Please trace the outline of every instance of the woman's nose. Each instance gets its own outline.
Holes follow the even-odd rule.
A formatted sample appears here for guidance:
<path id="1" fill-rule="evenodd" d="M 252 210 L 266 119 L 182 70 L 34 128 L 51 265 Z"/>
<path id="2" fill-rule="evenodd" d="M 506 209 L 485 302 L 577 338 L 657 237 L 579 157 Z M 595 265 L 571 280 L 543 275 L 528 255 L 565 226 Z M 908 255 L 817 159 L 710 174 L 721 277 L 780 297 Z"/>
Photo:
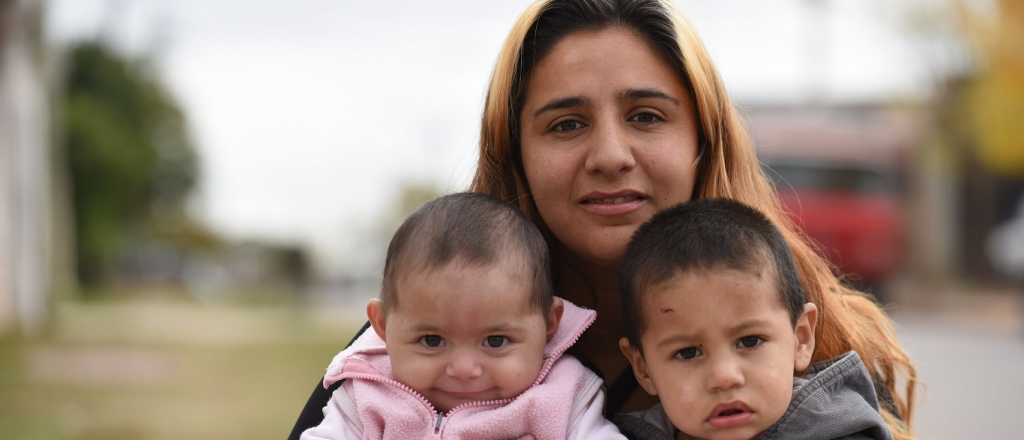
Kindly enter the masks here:
<path id="1" fill-rule="evenodd" d="M 710 391 L 724 391 L 743 386 L 745 383 L 745 378 L 739 361 L 730 356 L 723 356 L 718 359 L 712 360 L 709 364 L 710 371 L 708 375 L 708 387 Z"/>
<path id="2" fill-rule="evenodd" d="M 455 353 L 446 367 L 446 374 L 451 377 L 461 380 L 470 380 L 478 378 L 482 375 L 482 367 L 476 356 L 470 353 Z"/>
<path id="3" fill-rule="evenodd" d="M 620 122 L 609 117 L 607 121 L 597 121 L 593 129 L 591 141 L 586 159 L 585 166 L 588 173 L 599 174 L 611 177 L 622 175 L 633 169 L 636 165 L 633 149 L 626 132 L 627 128 Z"/>

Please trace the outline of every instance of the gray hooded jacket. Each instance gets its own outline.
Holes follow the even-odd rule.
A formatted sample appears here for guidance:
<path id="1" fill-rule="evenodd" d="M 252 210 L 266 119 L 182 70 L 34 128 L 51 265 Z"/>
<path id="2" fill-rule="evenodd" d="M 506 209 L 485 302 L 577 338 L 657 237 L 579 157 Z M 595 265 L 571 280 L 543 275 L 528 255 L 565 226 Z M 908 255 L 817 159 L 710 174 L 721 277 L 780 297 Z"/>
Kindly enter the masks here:
<path id="1" fill-rule="evenodd" d="M 878 411 L 879 405 L 874 386 L 869 374 L 857 353 L 849 352 L 834 359 L 812 365 L 803 376 L 795 378 L 793 397 L 787 410 L 779 421 L 758 436 L 758 440 L 821 440 L 842 439 L 865 440 L 892 440 L 892 436 Z M 677 431 L 659 404 L 647 410 L 623 414 L 616 417 L 614 421 L 628 438 L 636 440 L 673 440 Z"/>

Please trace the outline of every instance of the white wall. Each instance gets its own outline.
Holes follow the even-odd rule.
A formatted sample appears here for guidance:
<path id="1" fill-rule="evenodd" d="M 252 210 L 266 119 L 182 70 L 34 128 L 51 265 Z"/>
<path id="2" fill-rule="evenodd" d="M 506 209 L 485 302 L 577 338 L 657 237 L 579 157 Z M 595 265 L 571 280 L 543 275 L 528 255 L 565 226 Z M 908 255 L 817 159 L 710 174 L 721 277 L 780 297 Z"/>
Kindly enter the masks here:
<path id="1" fill-rule="evenodd" d="M 0 3 L 0 122 L 0 332 L 19 331 L 30 334 L 39 330 L 45 319 L 50 282 L 51 218 L 51 169 L 47 130 L 46 89 L 41 60 L 35 49 L 39 43 L 38 27 L 40 18 L 41 0 L 13 0 Z"/>

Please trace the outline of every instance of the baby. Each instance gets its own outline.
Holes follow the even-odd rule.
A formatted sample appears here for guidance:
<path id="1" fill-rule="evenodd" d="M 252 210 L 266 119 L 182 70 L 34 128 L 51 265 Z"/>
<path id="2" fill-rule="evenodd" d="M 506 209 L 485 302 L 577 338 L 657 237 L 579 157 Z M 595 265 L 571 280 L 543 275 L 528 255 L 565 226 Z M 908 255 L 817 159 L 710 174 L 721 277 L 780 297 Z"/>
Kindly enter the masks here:
<path id="1" fill-rule="evenodd" d="M 663 211 L 639 228 L 628 245 L 620 274 L 627 329 L 619 344 L 642 388 L 660 398 L 660 404 L 648 410 L 619 416 L 616 420 L 623 432 L 634 439 L 884 439 L 892 438 L 880 414 L 872 380 L 857 354 L 853 351 L 831 360 L 810 366 L 815 343 L 815 326 L 819 315 L 815 304 L 806 301 L 791 254 L 782 235 L 764 215 L 740 203 L 723 199 L 701 199 Z"/>
<path id="2" fill-rule="evenodd" d="M 351 346 L 337 355 L 326 370 L 324 388 L 343 380 L 325 408 L 323 423 L 304 432 L 301 439 L 516 439 L 528 434 L 538 439 L 624 439 L 615 426 L 602 416 L 604 398 L 601 379 L 573 358 L 564 354 L 595 320 L 595 313 L 553 296 L 547 244 L 537 228 L 517 210 L 481 194 L 461 193 L 440 197 L 417 210 L 399 227 L 388 248 L 380 298 L 371 300 L 366 309 L 373 331 L 365 331 Z"/>

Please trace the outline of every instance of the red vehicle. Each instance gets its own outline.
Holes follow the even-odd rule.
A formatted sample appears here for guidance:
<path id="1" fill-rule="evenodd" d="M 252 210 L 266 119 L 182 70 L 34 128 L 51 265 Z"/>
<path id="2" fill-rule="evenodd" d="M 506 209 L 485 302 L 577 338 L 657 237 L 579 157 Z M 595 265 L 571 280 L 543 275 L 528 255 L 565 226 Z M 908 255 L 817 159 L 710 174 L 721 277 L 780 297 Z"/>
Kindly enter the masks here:
<path id="1" fill-rule="evenodd" d="M 893 173 L 875 164 L 850 161 L 808 160 L 773 158 L 766 162 L 765 171 L 775 184 L 785 209 L 810 238 L 817 243 L 824 254 L 853 285 L 869 291 L 884 301 L 882 286 L 900 266 L 905 254 L 904 211 L 896 178 Z"/>

